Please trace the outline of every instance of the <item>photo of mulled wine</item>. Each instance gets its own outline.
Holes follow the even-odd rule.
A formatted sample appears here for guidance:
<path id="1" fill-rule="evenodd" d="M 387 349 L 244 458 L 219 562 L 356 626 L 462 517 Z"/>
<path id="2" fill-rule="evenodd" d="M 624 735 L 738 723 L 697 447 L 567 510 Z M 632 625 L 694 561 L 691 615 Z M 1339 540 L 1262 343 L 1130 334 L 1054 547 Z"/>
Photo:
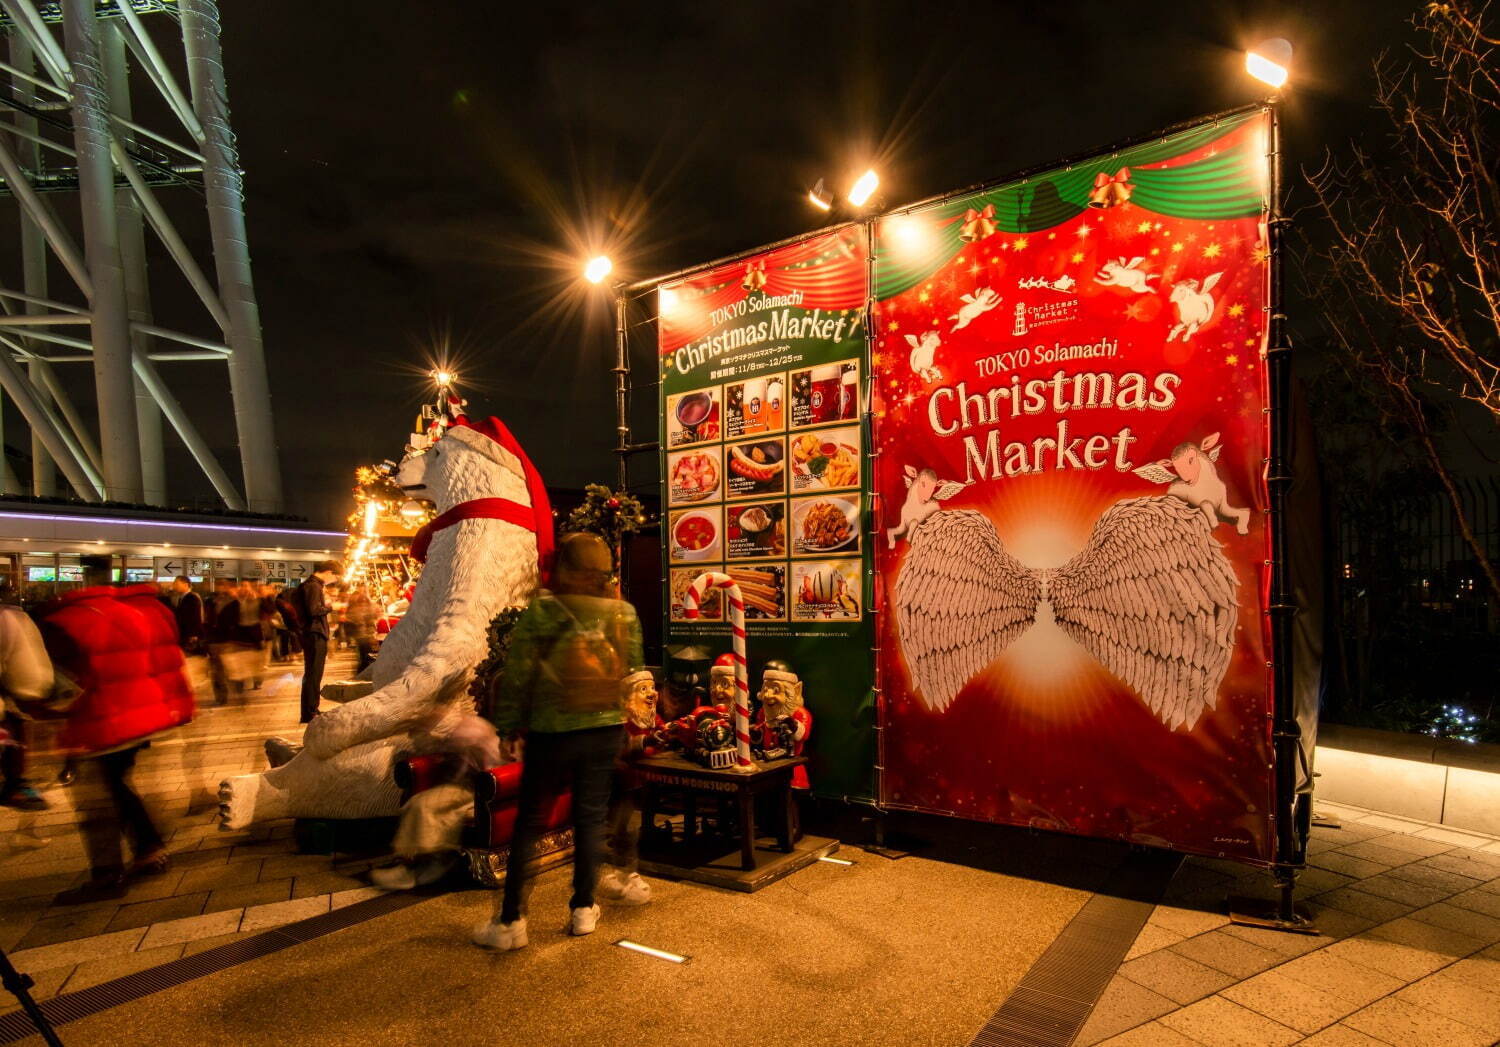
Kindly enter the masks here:
<path id="1" fill-rule="evenodd" d="M 718 387 L 706 390 L 694 391 L 669 397 L 668 410 L 668 446 L 676 446 L 717 441 L 721 436 L 721 425 Z"/>
<path id="2" fill-rule="evenodd" d="M 693 431 L 708 418 L 713 406 L 711 396 L 703 391 L 685 395 L 677 404 L 677 418 L 685 429 Z"/>

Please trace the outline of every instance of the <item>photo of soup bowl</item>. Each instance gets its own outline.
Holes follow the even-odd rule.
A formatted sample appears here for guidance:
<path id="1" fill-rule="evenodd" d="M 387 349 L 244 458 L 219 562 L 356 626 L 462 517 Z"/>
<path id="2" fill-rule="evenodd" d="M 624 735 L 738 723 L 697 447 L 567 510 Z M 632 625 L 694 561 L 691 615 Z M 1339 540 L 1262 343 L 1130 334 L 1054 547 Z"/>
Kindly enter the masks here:
<path id="1" fill-rule="evenodd" d="M 715 514 L 704 511 L 690 511 L 678 517 L 672 526 L 672 559 L 678 561 L 699 561 L 717 557 L 715 552 L 719 543 L 719 524 Z"/>

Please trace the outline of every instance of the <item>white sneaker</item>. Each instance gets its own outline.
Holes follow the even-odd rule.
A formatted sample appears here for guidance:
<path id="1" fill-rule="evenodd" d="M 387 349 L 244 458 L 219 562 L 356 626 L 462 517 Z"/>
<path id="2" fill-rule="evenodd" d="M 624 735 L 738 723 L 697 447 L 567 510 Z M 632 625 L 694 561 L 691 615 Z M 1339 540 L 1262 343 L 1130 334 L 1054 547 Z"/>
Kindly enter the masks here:
<path id="1" fill-rule="evenodd" d="M 572 908 L 567 932 L 574 936 L 581 936 L 593 933 L 596 928 L 600 914 L 600 906 L 596 904 L 589 907 Z"/>
<path id="2" fill-rule="evenodd" d="M 619 869 L 610 866 L 601 876 L 596 891 L 606 899 L 626 905 L 639 905 L 647 903 L 651 900 L 651 890 L 649 884 L 636 872 L 625 873 Z"/>
<path id="3" fill-rule="evenodd" d="M 493 919 L 477 925 L 471 935 L 471 941 L 478 946 L 499 951 L 515 950 L 525 947 L 528 943 L 526 919 L 523 917 L 511 923 L 500 923 Z"/>
<path id="4" fill-rule="evenodd" d="M 404 863 L 370 870 L 370 881 L 375 886 L 388 891 L 410 890 L 417 886 L 417 877 L 413 867 Z"/>

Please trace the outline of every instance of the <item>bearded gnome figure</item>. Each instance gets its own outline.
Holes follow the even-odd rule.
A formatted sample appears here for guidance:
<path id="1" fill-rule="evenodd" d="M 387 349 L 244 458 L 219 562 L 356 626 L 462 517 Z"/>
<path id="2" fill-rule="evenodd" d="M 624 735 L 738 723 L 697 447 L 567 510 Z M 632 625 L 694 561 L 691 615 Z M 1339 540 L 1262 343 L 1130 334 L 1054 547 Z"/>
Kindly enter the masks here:
<path id="1" fill-rule="evenodd" d="M 622 695 L 626 720 L 625 727 L 625 739 L 622 758 L 629 761 L 644 755 L 653 755 L 660 747 L 660 731 L 664 724 L 657 711 L 658 693 L 653 674 L 648 670 L 640 670 L 626 677 L 621 684 Z"/>
<path id="2" fill-rule="evenodd" d="M 752 746 L 755 756 L 760 759 L 776 759 L 802 755 L 811 732 L 813 719 L 804 702 L 802 681 L 785 662 L 773 661 L 767 664 L 758 696 L 759 706 L 752 724 Z M 792 787 L 799 789 L 810 789 L 810 784 L 805 765 L 793 770 Z"/>
<path id="3" fill-rule="evenodd" d="M 718 657 L 711 667 L 708 702 L 725 717 L 732 719 L 734 708 L 734 699 L 736 687 L 733 656 L 727 653 Z"/>

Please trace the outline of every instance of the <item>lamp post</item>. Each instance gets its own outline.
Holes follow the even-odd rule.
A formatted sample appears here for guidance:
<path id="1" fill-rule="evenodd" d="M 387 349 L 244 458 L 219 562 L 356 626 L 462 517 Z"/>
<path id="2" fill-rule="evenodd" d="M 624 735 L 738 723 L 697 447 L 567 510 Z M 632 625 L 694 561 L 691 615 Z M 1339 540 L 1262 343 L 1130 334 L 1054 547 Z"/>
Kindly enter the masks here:
<path id="1" fill-rule="evenodd" d="M 1242 898 L 1231 903 L 1231 918 L 1236 922 L 1302 933 L 1318 933 L 1308 916 L 1297 912 L 1293 897 L 1298 870 L 1303 866 L 1311 814 L 1311 767 L 1307 767 L 1306 791 L 1299 792 L 1298 770 L 1302 755 L 1293 659 L 1295 605 L 1290 576 L 1287 504 L 1293 475 L 1288 455 L 1291 432 L 1291 347 L 1285 332 L 1282 257 L 1285 217 L 1282 210 L 1282 157 L 1279 91 L 1289 80 L 1292 47 L 1286 40 L 1278 38 L 1262 42 L 1246 53 L 1246 72 L 1279 92 L 1267 100 L 1267 184 L 1268 312 L 1266 361 L 1269 405 L 1266 474 L 1271 551 L 1268 603 L 1272 644 L 1272 721 L 1275 852 L 1272 870 L 1279 893 L 1273 912 Z"/>

